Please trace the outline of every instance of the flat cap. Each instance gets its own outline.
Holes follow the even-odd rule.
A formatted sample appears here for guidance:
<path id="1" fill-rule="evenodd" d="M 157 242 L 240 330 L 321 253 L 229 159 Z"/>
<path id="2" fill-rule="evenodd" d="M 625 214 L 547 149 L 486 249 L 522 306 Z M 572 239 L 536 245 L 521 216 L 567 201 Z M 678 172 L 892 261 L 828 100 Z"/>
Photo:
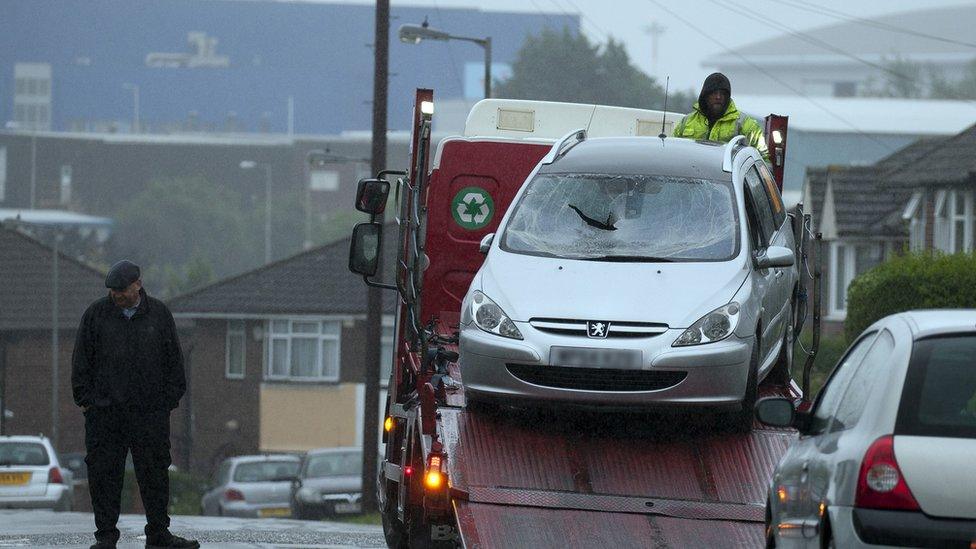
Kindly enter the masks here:
<path id="1" fill-rule="evenodd" d="M 123 290 L 136 281 L 140 279 L 141 274 L 140 269 L 137 265 L 128 260 L 121 260 L 113 265 L 106 276 L 105 285 L 108 289 Z"/>

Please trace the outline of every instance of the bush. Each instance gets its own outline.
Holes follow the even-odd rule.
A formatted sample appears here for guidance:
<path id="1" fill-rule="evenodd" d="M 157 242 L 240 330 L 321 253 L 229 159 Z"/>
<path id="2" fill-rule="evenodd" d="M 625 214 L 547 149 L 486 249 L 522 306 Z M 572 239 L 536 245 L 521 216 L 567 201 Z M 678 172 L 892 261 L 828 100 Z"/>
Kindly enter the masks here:
<path id="1" fill-rule="evenodd" d="M 201 498 L 205 490 L 207 480 L 181 471 L 169 471 L 169 478 L 170 492 L 169 509 L 170 515 L 199 515 Z M 137 503 L 141 505 L 140 497 L 134 471 L 130 469 L 125 472 L 121 504 L 121 508 L 124 513 L 133 513 L 138 508 Z"/>
<path id="2" fill-rule="evenodd" d="M 854 279 L 848 290 L 847 313 L 844 332 L 849 343 L 874 322 L 888 315 L 914 309 L 953 308 L 976 308 L 976 254 L 956 254 L 950 255 L 925 253 L 904 255 L 882 264 Z"/>

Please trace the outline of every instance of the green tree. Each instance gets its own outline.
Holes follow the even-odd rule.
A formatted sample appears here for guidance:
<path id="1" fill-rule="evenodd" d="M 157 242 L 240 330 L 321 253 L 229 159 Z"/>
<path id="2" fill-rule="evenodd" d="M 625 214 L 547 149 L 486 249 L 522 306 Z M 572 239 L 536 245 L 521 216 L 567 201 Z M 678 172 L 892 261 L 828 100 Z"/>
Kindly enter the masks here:
<path id="1" fill-rule="evenodd" d="M 514 63 L 512 77 L 495 83 L 495 96 L 506 98 L 569 102 L 656 109 L 663 109 L 665 88 L 632 64 L 622 44 L 611 38 L 602 47 L 590 42 L 585 35 L 564 28 L 561 32 L 545 28 L 540 35 L 527 37 Z M 687 112 L 696 98 L 692 92 L 672 92 L 668 104 L 669 111 Z"/>
<path id="2" fill-rule="evenodd" d="M 911 99 L 918 98 L 960 100 L 976 100 L 976 58 L 967 65 L 960 79 L 954 80 L 947 78 L 943 70 L 930 63 L 918 63 L 899 57 L 883 61 L 884 74 L 881 80 L 871 79 L 861 94 L 867 97 L 903 98 Z"/>
<path id="3" fill-rule="evenodd" d="M 116 214 L 116 225 L 110 246 L 110 257 L 131 259 L 142 266 L 144 281 L 151 290 L 165 294 L 171 289 L 178 290 L 247 269 L 260 264 L 263 257 L 259 229 L 255 229 L 252 215 L 246 212 L 239 194 L 218 186 L 202 177 L 161 179 L 152 181 L 144 190 L 123 204 Z"/>

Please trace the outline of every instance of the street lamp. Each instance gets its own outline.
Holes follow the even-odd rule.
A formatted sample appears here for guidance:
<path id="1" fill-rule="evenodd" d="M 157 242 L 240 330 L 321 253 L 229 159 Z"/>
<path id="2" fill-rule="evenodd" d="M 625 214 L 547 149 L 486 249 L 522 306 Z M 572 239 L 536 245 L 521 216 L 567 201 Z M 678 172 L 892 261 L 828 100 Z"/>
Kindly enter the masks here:
<path id="1" fill-rule="evenodd" d="M 452 35 L 447 32 L 430 28 L 426 18 L 422 25 L 405 24 L 400 26 L 398 33 L 400 41 L 409 44 L 418 44 L 424 40 L 436 40 L 441 41 L 456 40 L 472 42 L 484 48 L 484 65 L 485 69 L 484 80 L 484 98 L 491 98 L 491 47 L 492 41 L 491 37 L 479 38 Z"/>
<path id="2" fill-rule="evenodd" d="M 266 178 L 265 185 L 265 257 L 266 264 L 271 262 L 271 190 L 272 186 L 271 165 L 267 163 L 263 163 Z M 239 167 L 244 170 L 254 169 L 260 164 L 251 160 L 245 160 L 240 162 Z"/>
<path id="3" fill-rule="evenodd" d="M 132 126 L 132 132 L 137 133 L 141 132 L 140 115 L 139 86 L 131 83 L 124 83 L 122 88 L 133 91 L 133 106 L 134 112 Z"/>

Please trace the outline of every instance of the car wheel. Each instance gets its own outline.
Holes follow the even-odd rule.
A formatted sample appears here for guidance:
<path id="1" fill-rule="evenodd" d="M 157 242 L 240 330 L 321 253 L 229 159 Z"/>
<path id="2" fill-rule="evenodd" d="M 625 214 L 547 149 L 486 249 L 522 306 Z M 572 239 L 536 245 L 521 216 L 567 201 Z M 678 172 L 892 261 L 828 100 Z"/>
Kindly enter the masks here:
<path id="1" fill-rule="evenodd" d="M 780 352 L 776 362 L 768 375 L 768 379 L 772 382 L 779 385 L 788 385 L 792 380 L 792 375 L 794 338 L 794 334 L 792 329 L 794 310 L 792 306 L 789 309 L 788 322 L 783 338 Z"/>
<path id="2" fill-rule="evenodd" d="M 732 413 L 725 417 L 726 426 L 727 430 L 737 433 L 747 433 L 751 431 L 753 424 L 755 411 L 754 410 L 758 396 L 758 380 L 759 344 L 760 342 L 757 336 L 752 347 L 748 376 L 741 407 L 739 411 Z"/>
<path id="3" fill-rule="evenodd" d="M 381 514 L 384 537 L 388 547 L 392 549 L 408 549 L 410 540 L 403 522 L 397 518 L 395 508 L 391 509 L 389 504 Z"/>
<path id="4" fill-rule="evenodd" d="M 766 549 L 774 549 L 776 546 L 775 536 L 772 525 L 772 519 L 769 501 L 767 499 L 765 515 L 765 545 Z"/>

